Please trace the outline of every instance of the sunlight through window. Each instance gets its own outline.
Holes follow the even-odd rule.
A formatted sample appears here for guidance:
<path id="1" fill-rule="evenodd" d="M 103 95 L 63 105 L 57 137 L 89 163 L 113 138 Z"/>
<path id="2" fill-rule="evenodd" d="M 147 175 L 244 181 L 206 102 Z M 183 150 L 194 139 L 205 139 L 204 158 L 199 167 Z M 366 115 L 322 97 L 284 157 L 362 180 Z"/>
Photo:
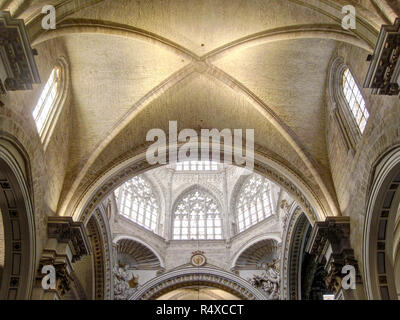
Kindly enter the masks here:
<path id="1" fill-rule="evenodd" d="M 343 84 L 342 82 L 344 96 L 345 96 L 348 106 L 357 125 L 362 135 L 364 131 L 369 117 L 369 113 L 366 107 L 365 101 L 357 84 L 353 76 L 347 67 L 343 75 Z"/>
<path id="2" fill-rule="evenodd" d="M 33 114 L 39 134 L 42 135 L 46 123 L 49 119 L 53 107 L 54 107 L 59 87 L 60 79 L 60 69 L 57 67 L 52 71 L 48 80 L 34 109 Z"/>
<path id="3" fill-rule="evenodd" d="M 271 186 L 269 181 L 262 177 L 257 175 L 253 175 L 243 184 L 236 206 L 239 232 L 241 232 L 263 220 L 272 214 Z"/>
<path id="4" fill-rule="evenodd" d="M 128 181 L 114 191 L 117 201 L 119 212 L 122 215 L 128 218 L 134 222 L 156 233 L 159 214 L 159 205 L 157 199 L 154 194 L 150 184 L 143 178 L 139 176 L 137 176 Z"/>
<path id="5" fill-rule="evenodd" d="M 178 240 L 183 240 L 202 239 L 206 240 L 215 239 L 222 239 L 222 219 L 216 200 L 206 192 L 202 190 L 193 190 L 184 195 L 177 204 L 173 216 L 173 239 Z"/>

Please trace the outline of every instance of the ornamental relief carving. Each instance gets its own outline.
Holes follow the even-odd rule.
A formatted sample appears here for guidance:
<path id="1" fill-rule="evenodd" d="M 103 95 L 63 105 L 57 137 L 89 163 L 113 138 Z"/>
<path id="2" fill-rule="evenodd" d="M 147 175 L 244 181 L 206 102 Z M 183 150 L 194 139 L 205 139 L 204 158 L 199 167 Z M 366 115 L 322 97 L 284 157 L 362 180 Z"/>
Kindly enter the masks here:
<path id="1" fill-rule="evenodd" d="M 281 299 L 284 300 L 289 299 L 287 290 L 288 288 L 289 252 L 290 244 L 292 237 L 293 232 L 296 222 L 298 218 L 303 212 L 301 208 L 298 205 L 288 217 L 285 222 L 283 233 L 284 234 L 283 239 L 282 248 L 283 248 L 282 252 L 281 267 Z"/>
<path id="2" fill-rule="evenodd" d="M 190 261 L 191 264 L 195 267 L 200 267 L 206 264 L 207 261 L 203 251 L 194 251 L 192 254 Z"/>
<path id="3" fill-rule="evenodd" d="M 103 240 L 102 243 L 102 249 L 104 253 L 103 257 L 104 259 L 104 275 L 102 280 L 105 284 L 104 293 L 104 297 L 106 300 L 111 298 L 112 267 L 111 266 L 112 263 L 111 258 L 112 253 L 111 252 L 111 244 L 109 247 L 109 243 L 111 243 L 111 238 L 110 240 L 111 235 L 107 231 L 107 227 L 108 221 L 105 221 L 105 216 L 102 215 L 100 209 L 96 209 L 94 213 L 94 217 L 95 217 Z"/>
<path id="4" fill-rule="evenodd" d="M 127 265 L 119 265 L 114 267 L 113 271 L 114 281 L 114 300 L 128 300 L 129 298 L 137 289 L 139 281 L 139 278 L 130 272 Z"/>
<path id="5" fill-rule="evenodd" d="M 145 300 L 154 299 L 160 296 L 165 292 L 168 292 L 170 287 L 177 288 L 184 286 L 194 285 L 198 285 L 200 283 L 206 284 L 208 283 L 213 285 L 211 286 L 226 290 L 246 300 L 254 300 L 255 298 L 253 294 L 235 282 L 229 279 L 220 277 L 212 274 L 197 274 L 195 273 L 193 274 L 178 276 L 174 278 L 167 281 L 161 283 L 147 291 L 140 299 Z"/>
<path id="6" fill-rule="evenodd" d="M 275 260 L 267 265 L 266 271 L 261 275 L 254 275 L 253 278 L 249 279 L 250 283 L 255 287 L 263 291 L 267 294 L 268 300 L 280 300 L 280 264 L 279 260 Z"/>

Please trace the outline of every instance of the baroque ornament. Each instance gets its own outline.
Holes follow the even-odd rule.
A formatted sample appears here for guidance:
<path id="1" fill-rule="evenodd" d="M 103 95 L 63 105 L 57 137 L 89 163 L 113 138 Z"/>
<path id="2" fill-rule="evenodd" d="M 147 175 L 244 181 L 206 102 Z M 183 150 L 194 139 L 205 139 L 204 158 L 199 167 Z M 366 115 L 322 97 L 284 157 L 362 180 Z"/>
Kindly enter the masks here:
<path id="1" fill-rule="evenodd" d="M 255 275 L 250 279 L 250 283 L 255 287 L 263 291 L 267 294 L 269 300 L 280 300 L 280 270 L 279 261 L 275 260 L 272 262 L 267 264 L 267 269 L 261 276 Z"/>
<path id="2" fill-rule="evenodd" d="M 206 262 L 206 258 L 203 251 L 194 251 L 193 254 L 191 258 L 191 264 L 196 267 L 198 267 L 203 266 Z"/>
<path id="3" fill-rule="evenodd" d="M 117 300 L 128 300 L 131 295 L 137 290 L 138 282 L 138 277 L 136 277 L 132 274 L 130 274 L 127 265 L 123 266 L 115 266 L 113 271 L 114 275 L 114 298 Z"/>

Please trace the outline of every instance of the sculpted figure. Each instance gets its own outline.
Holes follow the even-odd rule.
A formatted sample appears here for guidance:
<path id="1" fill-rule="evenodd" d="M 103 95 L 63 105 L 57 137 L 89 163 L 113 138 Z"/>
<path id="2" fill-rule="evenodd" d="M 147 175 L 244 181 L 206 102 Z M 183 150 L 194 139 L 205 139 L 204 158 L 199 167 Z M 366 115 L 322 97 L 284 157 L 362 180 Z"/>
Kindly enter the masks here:
<path id="1" fill-rule="evenodd" d="M 114 298 L 117 300 L 127 300 L 131 294 L 135 291 L 138 283 L 137 279 L 134 275 L 130 276 L 127 265 L 123 266 L 114 266 L 113 270 L 114 276 Z"/>
<path id="2" fill-rule="evenodd" d="M 267 270 L 260 276 L 254 275 L 250 282 L 253 286 L 258 288 L 266 292 L 270 300 L 279 300 L 280 277 L 278 262 L 274 261 L 271 263 L 267 264 Z"/>

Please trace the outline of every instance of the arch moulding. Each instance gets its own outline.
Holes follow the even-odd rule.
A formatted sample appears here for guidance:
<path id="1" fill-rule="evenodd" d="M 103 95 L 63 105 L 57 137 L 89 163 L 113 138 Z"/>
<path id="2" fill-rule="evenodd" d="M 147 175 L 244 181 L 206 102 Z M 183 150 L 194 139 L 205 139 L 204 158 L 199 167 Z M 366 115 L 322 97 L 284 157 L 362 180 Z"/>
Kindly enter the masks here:
<path id="1" fill-rule="evenodd" d="M 207 267 L 200 268 L 188 267 L 187 268 L 179 269 L 169 272 L 147 282 L 134 293 L 128 300 L 150 300 L 155 299 L 163 294 L 178 288 L 186 287 L 194 285 L 198 286 L 200 284 L 218 288 L 225 290 L 243 299 L 250 300 L 267 300 L 266 296 L 261 291 L 254 287 L 247 281 L 231 273 L 218 269 Z"/>
<path id="2" fill-rule="evenodd" d="M 21 300 L 30 299 L 32 290 L 35 272 L 36 250 L 35 225 L 34 214 L 28 184 L 24 170 L 20 165 L 23 157 L 17 149 L 11 151 L 2 144 L 0 144 L 0 215 L 2 213 L 5 239 L 5 262 L 0 285 L 0 299 L 15 300 Z"/>
<path id="3" fill-rule="evenodd" d="M 365 289 L 368 299 L 399 299 L 396 292 L 393 262 L 393 247 L 395 246 L 393 236 L 400 203 L 400 145 L 390 151 L 377 163 L 371 180 L 367 203 L 367 210 L 364 225 L 362 254 Z"/>
<path id="4" fill-rule="evenodd" d="M 109 169 L 94 182 L 79 196 L 74 205 L 68 206 L 72 209 L 64 215 L 73 216 L 74 220 L 86 222 L 90 217 L 93 211 L 105 197 L 121 184 L 132 177 L 158 166 L 149 164 L 146 159 L 146 151 L 142 150 L 139 154 L 121 162 Z M 258 150 L 254 151 L 254 171 L 268 178 L 284 188 L 300 205 L 311 221 L 319 221 L 330 215 L 314 191 L 304 182 L 302 178 L 288 168 L 272 159 L 267 157 Z M 168 155 L 168 149 L 163 151 Z M 201 149 L 198 153 L 201 154 Z"/>

